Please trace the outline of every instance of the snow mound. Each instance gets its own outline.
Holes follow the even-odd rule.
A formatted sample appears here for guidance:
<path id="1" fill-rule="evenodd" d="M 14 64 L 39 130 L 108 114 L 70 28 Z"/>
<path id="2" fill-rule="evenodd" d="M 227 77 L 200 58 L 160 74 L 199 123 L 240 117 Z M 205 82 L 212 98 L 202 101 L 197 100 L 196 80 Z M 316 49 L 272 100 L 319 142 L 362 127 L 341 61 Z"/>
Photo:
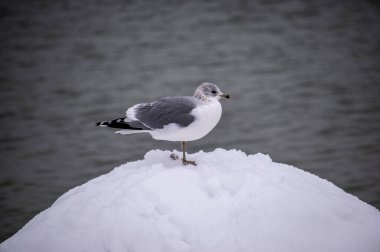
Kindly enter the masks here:
<path id="1" fill-rule="evenodd" d="M 380 247 L 380 212 L 375 208 L 363 202 L 327 181 L 309 173 L 288 165 L 272 162 L 270 157 L 262 154 L 248 155 L 240 151 L 218 149 L 209 153 L 200 152 L 187 156 L 191 160 L 196 160 L 198 166 L 182 166 L 179 160 L 173 162 L 169 157 L 171 152 L 158 150 L 147 152 L 144 160 L 128 163 L 116 168 L 111 172 L 90 181 L 69 191 L 60 197 L 51 207 L 37 215 L 16 234 L 0 245 L 0 251 L 34 251 L 38 252 L 71 251 L 139 251 L 143 252 L 156 251 L 192 251 L 196 252 L 233 251 L 319 251 L 377 251 Z"/>

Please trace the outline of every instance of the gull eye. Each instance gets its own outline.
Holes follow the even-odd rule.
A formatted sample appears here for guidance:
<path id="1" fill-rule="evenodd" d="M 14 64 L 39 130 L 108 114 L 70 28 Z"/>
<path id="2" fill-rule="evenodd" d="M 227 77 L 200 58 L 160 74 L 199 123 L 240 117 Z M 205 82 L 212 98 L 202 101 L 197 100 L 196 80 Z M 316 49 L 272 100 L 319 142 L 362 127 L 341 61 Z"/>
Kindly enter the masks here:
<path id="1" fill-rule="evenodd" d="M 212 94 L 216 94 L 218 92 L 216 90 L 212 90 L 211 92 Z"/>

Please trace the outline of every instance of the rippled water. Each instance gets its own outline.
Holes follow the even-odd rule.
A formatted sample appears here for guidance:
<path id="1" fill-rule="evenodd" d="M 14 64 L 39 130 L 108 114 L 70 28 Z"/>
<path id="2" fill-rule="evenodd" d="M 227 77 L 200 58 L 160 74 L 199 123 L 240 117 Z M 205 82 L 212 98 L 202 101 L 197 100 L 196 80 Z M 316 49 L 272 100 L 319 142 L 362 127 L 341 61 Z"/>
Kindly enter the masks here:
<path id="1" fill-rule="evenodd" d="M 108 130 L 94 127 L 94 122 L 121 116 L 127 107 L 139 102 L 152 100 L 169 95 L 191 95 L 200 83 L 210 81 L 219 85 L 222 90 L 231 94 L 234 99 L 223 101 L 223 117 L 216 129 L 206 137 L 187 146 L 190 153 L 201 149 L 209 151 L 218 147 L 240 149 L 248 153 L 262 152 L 270 155 L 276 161 L 295 165 L 329 180 L 368 203 L 380 208 L 380 98 L 380 35 L 380 8 L 374 1 L 261 1 L 191 1 L 184 3 L 173 1 L 155 1 L 149 4 L 142 1 L 94 1 L 64 1 L 14 1 L 0 4 L 1 29 L 0 156 L 0 241 L 12 235 L 37 213 L 51 205 L 57 197 L 69 189 L 111 170 L 116 166 L 132 160 L 141 159 L 149 149 L 180 149 L 179 144 L 151 140 L 148 135 L 119 136 Z"/>

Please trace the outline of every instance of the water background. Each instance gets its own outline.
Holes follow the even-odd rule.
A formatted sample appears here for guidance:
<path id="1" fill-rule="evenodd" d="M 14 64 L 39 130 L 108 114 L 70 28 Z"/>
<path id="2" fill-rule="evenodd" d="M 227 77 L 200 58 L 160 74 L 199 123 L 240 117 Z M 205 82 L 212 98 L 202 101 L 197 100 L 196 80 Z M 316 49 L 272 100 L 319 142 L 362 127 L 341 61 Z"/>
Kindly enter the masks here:
<path id="1" fill-rule="evenodd" d="M 50 206 L 59 196 L 69 189 L 107 172 L 124 163 L 142 158 L 151 149 L 180 149 L 180 144 L 153 140 L 147 135 L 120 136 L 107 129 L 94 127 L 95 122 L 123 116 L 126 108 L 140 102 L 146 102 L 170 95 L 191 95 L 199 84 L 207 81 L 215 83 L 225 92 L 231 94 L 232 99 L 223 101 L 223 116 L 217 127 L 205 138 L 188 144 L 188 152 L 211 151 L 216 148 L 239 149 L 249 154 L 260 152 L 270 155 L 274 161 L 294 165 L 328 180 L 374 206 L 380 209 L 380 7 L 375 1 L 338 1 L 330 0 L 308 1 L 197 1 L 73 1 L 16 1 L 0 3 L 1 56 L 0 74 L 0 242 L 12 235 L 36 214 Z"/>

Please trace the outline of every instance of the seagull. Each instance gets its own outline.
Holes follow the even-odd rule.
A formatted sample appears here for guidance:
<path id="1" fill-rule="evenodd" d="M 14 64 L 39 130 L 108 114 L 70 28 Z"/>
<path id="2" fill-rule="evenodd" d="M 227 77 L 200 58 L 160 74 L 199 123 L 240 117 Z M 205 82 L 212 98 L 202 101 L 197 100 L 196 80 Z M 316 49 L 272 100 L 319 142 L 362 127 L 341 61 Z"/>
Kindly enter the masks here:
<path id="1" fill-rule="evenodd" d="M 183 96 L 165 97 L 150 103 L 139 103 L 129 108 L 126 112 L 126 116 L 109 121 L 97 122 L 96 126 L 120 129 L 114 133 L 122 134 L 149 133 L 153 139 L 160 140 L 181 142 L 182 152 L 182 161 L 183 165 L 196 165 L 195 161 L 186 160 L 185 148 L 186 142 L 197 140 L 207 135 L 217 124 L 221 118 L 222 108 L 219 99 L 224 98 L 230 99 L 230 95 L 222 93 L 220 89 L 215 85 L 211 83 L 202 83 L 196 90 L 193 96 Z M 174 160 L 180 158 L 172 153 L 171 158 Z"/>

